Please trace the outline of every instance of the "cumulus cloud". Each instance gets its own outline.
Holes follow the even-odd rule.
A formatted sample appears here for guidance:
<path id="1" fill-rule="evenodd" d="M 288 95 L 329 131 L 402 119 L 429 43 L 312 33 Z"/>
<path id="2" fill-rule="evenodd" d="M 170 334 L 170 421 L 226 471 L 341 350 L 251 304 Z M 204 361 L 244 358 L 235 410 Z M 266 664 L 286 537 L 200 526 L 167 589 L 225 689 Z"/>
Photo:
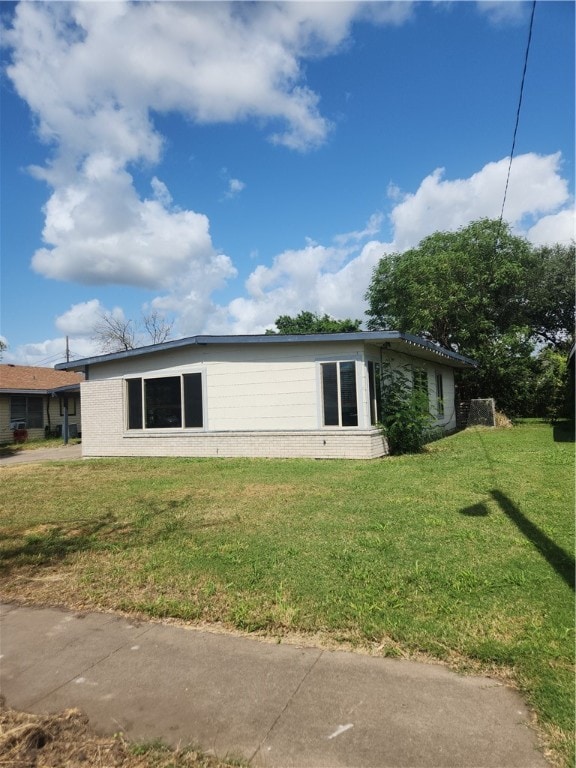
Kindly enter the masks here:
<path id="1" fill-rule="evenodd" d="M 166 291 L 155 303 L 167 307 L 195 299 L 197 307 L 185 310 L 196 320 L 212 306 L 205 296 L 237 273 L 230 259 L 213 247 L 207 217 L 197 211 L 175 209 L 169 188 L 157 177 L 151 178 L 152 197 L 143 199 L 137 192 L 129 168 L 136 163 L 142 168 L 157 163 L 165 150 L 164 139 L 154 126 L 153 114 L 177 111 L 198 123 L 235 122 L 252 119 L 269 130 L 268 140 L 302 152 L 324 143 L 332 125 L 319 111 L 319 96 L 306 85 L 303 62 L 335 52 L 347 39 L 353 22 L 361 17 L 380 24 L 402 24 L 412 13 L 412 3 L 390 3 L 381 8 L 361 3 L 72 3 L 18 3 L 11 27 L 2 31 L 5 43 L 12 53 L 7 72 L 16 90 L 35 115 L 38 134 L 52 150 L 46 165 L 29 169 L 53 189 L 45 206 L 44 245 L 33 254 L 32 268 L 45 277 L 91 285 L 119 284 Z M 226 197 L 234 197 L 244 189 L 244 181 L 229 177 Z"/>
<path id="2" fill-rule="evenodd" d="M 528 239 L 536 245 L 549 245 L 557 243 L 568 244 L 576 240 L 576 210 L 572 206 L 557 213 L 542 217 L 528 230 L 527 235 Z"/>
<path id="3" fill-rule="evenodd" d="M 210 288 L 218 287 L 222 281 L 236 273 L 230 259 L 216 251 L 211 241 L 208 217 L 190 210 L 173 211 L 166 207 L 171 202 L 170 193 L 164 184 L 156 178 L 153 183 L 154 198 L 141 200 L 134 189 L 132 178 L 126 170 L 118 168 L 110 157 L 99 154 L 88 159 L 78 171 L 73 181 L 59 186 L 46 204 L 43 237 L 47 246 L 38 250 L 33 256 L 32 265 L 37 272 L 48 277 L 91 285 L 120 284 L 163 290 L 193 279 L 200 273 L 210 274 Z"/>
<path id="4" fill-rule="evenodd" d="M 424 179 L 414 193 L 404 194 L 394 185 L 389 185 L 389 196 L 393 204 L 389 219 L 393 235 L 388 241 L 376 238 L 385 222 L 382 212 L 374 213 L 363 228 L 353 232 L 335 235 L 330 246 L 309 242 L 300 250 L 286 251 L 275 258 L 271 267 L 258 265 L 245 282 L 246 296 L 232 300 L 226 307 L 215 307 L 206 321 L 206 332 L 260 332 L 271 326 L 280 314 L 296 314 L 303 309 L 344 317 L 363 319 L 366 306 L 364 297 L 374 268 L 383 255 L 417 246 L 422 239 L 438 230 L 453 231 L 481 217 L 499 218 L 509 159 L 504 159 L 487 165 L 467 179 L 446 179 L 444 169 L 438 169 Z M 527 236 L 534 244 L 569 243 L 574 237 L 574 209 L 570 199 L 567 181 L 561 175 L 561 154 L 545 156 L 530 153 L 514 158 L 504 216 L 517 234 Z"/>
<path id="5" fill-rule="evenodd" d="M 106 311 L 98 299 L 93 299 L 88 301 L 79 303 L 71 306 L 66 312 L 56 318 L 55 322 L 56 328 L 66 335 L 87 335 L 92 333 L 95 326 L 103 313 Z"/>
<path id="6" fill-rule="evenodd" d="M 384 238 L 380 229 L 388 222 L 382 212 L 375 212 L 363 226 L 352 232 L 336 234 L 328 245 L 307 241 L 301 249 L 287 250 L 277 255 L 270 266 L 258 264 L 246 280 L 244 294 L 223 305 L 215 304 L 199 279 L 207 277 L 209 285 L 216 285 L 228 266 L 224 256 L 222 264 L 215 257 L 211 274 L 200 269 L 192 278 L 192 289 L 188 283 L 175 287 L 151 301 L 152 309 L 177 317 L 177 332 L 182 335 L 201 333 L 259 333 L 272 326 L 280 314 L 295 314 L 304 309 L 339 317 L 363 318 L 366 306 L 364 296 L 374 268 L 383 255 L 415 246 L 426 236 L 439 229 L 454 230 L 484 216 L 499 217 L 507 160 L 487 165 L 467 179 L 445 179 L 445 172 L 436 171 L 425 178 L 414 193 L 404 194 L 392 185 L 392 209 L 388 218 L 392 236 Z M 542 156 L 530 154 L 519 156 L 514 162 L 505 219 L 536 245 L 571 242 L 574 237 L 575 213 L 565 180 L 561 175 L 561 159 L 559 155 Z M 94 320 L 105 309 L 96 298 L 73 306 L 56 319 L 56 326 L 64 334 L 77 335 L 73 342 L 73 353 L 97 354 L 98 350 L 88 336 Z M 41 362 L 52 354 L 62 360 L 63 338 L 19 348 L 5 353 L 5 360 L 13 362 Z M 122 313 L 118 307 L 111 311 Z"/>
<path id="7" fill-rule="evenodd" d="M 347 38 L 353 19 L 369 14 L 379 22 L 398 23 L 409 16 L 411 4 L 392 4 L 387 10 L 370 11 L 358 3 L 73 3 L 21 3 L 17 8 L 13 27 L 4 37 L 15 53 L 8 73 L 19 92 L 39 118 L 39 129 L 45 140 L 54 141 L 78 158 L 106 146 L 111 155 L 124 161 L 139 159 L 157 160 L 163 144 L 150 119 L 151 110 L 162 112 L 177 110 L 202 123 L 233 122 L 254 117 L 284 125 L 272 133 L 273 141 L 302 150 L 325 141 L 330 123 L 318 112 L 318 96 L 305 85 L 301 62 L 307 58 L 329 54 Z"/>
<path id="8" fill-rule="evenodd" d="M 9 349 L 4 353 L 2 362 L 15 364 L 51 367 L 55 364 L 66 360 L 66 337 L 57 337 L 39 342 L 20 345 Z M 70 342 L 70 356 L 72 360 L 99 354 L 99 349 L 97 344 L 88 337 L 79 337 Z"/>
<path id="9" fill-rule="evenodd" d="M 510 159 L 505 158 L 497 162 L 488 163 L 478 172 L 466 179 L 444 180 L 444 169 L 437 169 L 423 180 L 416 192 L 408 194 L 393 209 L 391 219 L 394 229 L 394 239 L 396 248 L 401 251 L 415 245 L 425 236 L 436 230 L 454 230 L 475 219 L 483 217 L 499 218 Z M 560 176 L 561 153 L 545 156 L 529 153 L 517 157 L 513 160 L 510 181 L 503 217 L 520 232 L 523 219 L 528 216 L 532 217 L 555 212 L 569 200 L 568 181 Z"/>
<path id="10" fill-rule="evenodd" d="M 286 251 L 278 255 L 270 266 L 258 265 L 248 278 L 245 285 L 247 295 L 233 299 L 226 307 L 216 307 L 206 321 L 205 332 L 259 333 L 271 327 L 280 314 L 296 314 L 303 309 L 339 317 L 364 318 L 364 295 L 373 269 L 382 255 L 391 250 L 391 244 L 372 239 L 366 242 L 367 237 L 377 233 L 384 217 L 380 214 L 374 214 L 362 230 L 334 236 L 332 244 L 327 246 L 308 241 L 302 249 Z"/>

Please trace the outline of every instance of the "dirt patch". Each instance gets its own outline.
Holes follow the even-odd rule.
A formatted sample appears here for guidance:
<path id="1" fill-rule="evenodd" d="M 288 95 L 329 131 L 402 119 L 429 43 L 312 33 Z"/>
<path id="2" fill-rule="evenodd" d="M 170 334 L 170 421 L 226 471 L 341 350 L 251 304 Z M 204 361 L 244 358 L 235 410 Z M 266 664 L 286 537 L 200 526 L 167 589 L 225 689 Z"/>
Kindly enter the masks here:
<path id="1" fill-rule="evenodd" d="M 97 768 L 228 768 L 241 764 L 237 762 L 224 763 L 212 756 L 205 755 L 193 749 L 182 749 L 174 751 L 159 745 L 130 745 L 120 733 L 112 737 L 100 737 L 90 730 L 87 716 L 76 709 L 69 709 L 53 715 L 36 715 L 17 711 L 7 706 L 4 699 L 0 696 L 0 768 Z"/>

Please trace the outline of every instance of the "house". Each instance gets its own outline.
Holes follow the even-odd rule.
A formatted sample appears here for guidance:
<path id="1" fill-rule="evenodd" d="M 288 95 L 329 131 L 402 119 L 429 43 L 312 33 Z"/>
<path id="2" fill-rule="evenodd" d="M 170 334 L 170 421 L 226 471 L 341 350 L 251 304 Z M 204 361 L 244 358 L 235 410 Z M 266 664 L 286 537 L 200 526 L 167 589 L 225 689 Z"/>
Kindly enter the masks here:
<path id="1" fill-rule="evenodd" d="M 426 388 L 437 425 L 448 431 L 455 429 L 454 369 L 475 366 L 474 361 L 418 337 L 394 331 L 287 335 L 196 336 L 57 365 L 56 369 L 83 372 L 86 379 L 82 384 L 83 456 L 140 456 L 368 458 L 383 456 L 389 451 L 377 425 L 379 408 L 379 378 L 382 365 L 406 366 L 416 386 Z"/>
<path id="2" fill-rule="evenodd" d="M 0 442 L 11 442 L 16 428 L 25 429 L 29 438 L 40 438 L 48 434 L 62 434 L 63 426 L 67 415 L 70 436 L 81 433 L 80 403 L 80 383 L 84 378 L 83 374 L 40 367 L 0 364 Z"/>

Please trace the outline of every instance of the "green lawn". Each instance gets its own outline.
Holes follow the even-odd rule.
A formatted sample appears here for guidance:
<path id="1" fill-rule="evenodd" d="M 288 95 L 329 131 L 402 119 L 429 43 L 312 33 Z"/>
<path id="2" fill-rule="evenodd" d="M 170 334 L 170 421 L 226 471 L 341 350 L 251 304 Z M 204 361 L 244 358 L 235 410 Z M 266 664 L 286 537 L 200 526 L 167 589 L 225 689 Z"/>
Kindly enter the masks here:
<path id="1" fill-rule="evenodd" d="M 113 459 L 2 468 L 0 494 L 0 586 L 3 597 L 87 608 L 103 608 L 226 625 L 278 636 L 294 633 L 314 634 L 316 640 L 365 646 L 378 653 L 442 659 L 458 667 L 506 675 L 524 691 L 562 765 L 573 765 L 574 657 L 574 446 L 571 432 L 539 423 L 528 423 L 509 429 L 472 429 L 431 445 L 425 454 L 370 461 L 179 459 Z"/>

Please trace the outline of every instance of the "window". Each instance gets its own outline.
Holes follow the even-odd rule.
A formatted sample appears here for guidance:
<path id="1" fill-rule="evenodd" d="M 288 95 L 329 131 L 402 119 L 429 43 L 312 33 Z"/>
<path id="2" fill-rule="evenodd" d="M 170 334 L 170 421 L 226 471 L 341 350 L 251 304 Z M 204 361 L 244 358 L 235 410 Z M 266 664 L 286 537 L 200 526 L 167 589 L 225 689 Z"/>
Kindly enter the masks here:
<path id="1" fill-rule="evenodd" d="M 148 428 L 152 429 L 173 428 L 203 428 L 202 373 L 192 373 L 175 376 L 145 379 L 139 378 L 127 380 L 127 413 L 128 429 L 139 429 Z"/>
<path id="2" fill-rule="evenodd" d="M 68 402 L 68 416 L 76 416 L 76 399 L 74 396 L 70 396 L 67 398 Z M 60 397 L 59 402 L 60 416 L 64 416 L 64 397 Z"/>
<path id="3" fill-rule="evenodd" d="M 428 375 L 426 370 L 418 369 L 413 370 L 413 386 L 415 391 L 421 392 L 428 395 Z"/>
<path id="4" fill-rule="evenodd" d="M 367 364 L 368 369 L 370 404 L 370 410 L 371 424 L 375 425 L 381 422 L 382 416 L 381 412 L 382 408 L 381 395 L 381 368 L 380 363 L 375 363 L 369 360 Z"/>
<path id="5" fill-rule="evenodd" d="M 43 428 L 44 424 L 43 409 L 44 398 L 41 396 L 12 396 L 10 402 L 10 422 L 25 422 L 28 429 Z"/>
<path id="6" fill-rule="evenodd" d="M 356 387 L 356 378 L 355 363 L 352 361 L 346 362 L 321 363 L 322 377 L 323 407 L 324 426 L 358 426 L 358 413 Z"/>
<path id="7" fill-rule="evenodd" d="M 437 416 L 439 419 L 443 418 L 445 414 L 444 407 L 443 379 L 443 377 L 439 372 L 436 376 L 436 401 Z"/>

